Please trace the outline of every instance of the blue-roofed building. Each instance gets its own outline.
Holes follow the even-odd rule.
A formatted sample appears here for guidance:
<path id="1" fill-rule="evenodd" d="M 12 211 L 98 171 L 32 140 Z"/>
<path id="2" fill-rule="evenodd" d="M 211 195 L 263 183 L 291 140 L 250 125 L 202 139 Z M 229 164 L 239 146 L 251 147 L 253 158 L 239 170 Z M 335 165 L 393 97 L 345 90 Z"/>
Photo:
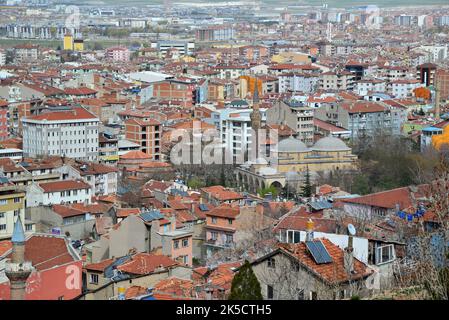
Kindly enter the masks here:
<path id="1" fill-rule="evenodd" d="M 430 126 L 423 129 L 422 130 L 421 138 L 420 143 L 421 147 L 421 151 L 423 151 L 427 148 L 431 146 L 432 146 L 432 137 L 435 135 L 441 135 L 443 132 L 443 128 L 441 128 L 433 126 Z"/>

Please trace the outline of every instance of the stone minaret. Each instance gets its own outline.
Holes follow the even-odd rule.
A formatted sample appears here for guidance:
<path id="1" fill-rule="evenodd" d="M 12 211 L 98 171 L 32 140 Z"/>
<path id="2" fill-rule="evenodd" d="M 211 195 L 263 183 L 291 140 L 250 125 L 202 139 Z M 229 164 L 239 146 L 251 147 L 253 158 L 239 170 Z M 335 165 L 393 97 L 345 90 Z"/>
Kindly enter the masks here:
<path id="1" fill-rule="evenodd" d="M 256 138 L 252 141 L 254 145 L 255 149 L 255 160 L 259 158 L 259 140 L 258 133 L 259 135 L 259 130 L 261 127 L 261 114 L 259 108 L 259 102 L 258 81 L 256 77 L 254 92 L 253 97 L 253 104 L 252 108 L 253 110 L 250 116 L 251 122 L 251 126 L 254 131 L 255 137 Z"/>
<path id="2" fill-rule="evenodd" d="M 33 269 L 30 262 L 25 261 L 25 244 L 26 240 L 21 220 L 19 215 L 14 227 L 13 235 L 11 240 L 13 245 L 11 259 L 7 261 L 5 267 L 6 275 L 10 282 L 10 290 L 11 300 L 25 300 L 26 282 Z"/>

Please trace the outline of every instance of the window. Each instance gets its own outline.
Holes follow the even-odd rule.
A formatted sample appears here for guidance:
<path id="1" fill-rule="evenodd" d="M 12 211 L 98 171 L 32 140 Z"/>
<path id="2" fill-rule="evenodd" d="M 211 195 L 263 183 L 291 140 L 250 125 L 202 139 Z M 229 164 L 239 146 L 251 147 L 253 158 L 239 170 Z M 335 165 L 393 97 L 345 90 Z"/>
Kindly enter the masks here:
<path id="1" fill-rule="evenodd" d="M 275 259 L 273 258 L 268 258 L 267 263 L 268 267 L 271 268 L 275 268 Z"/>
<path id="2" fill-rule="evenodd" d="M 179 247 L 179 240 L 175 240 L 174 243 L 174 249 L 178 249 Z"/>
<path id="3" fill-rule="evenodd" d="M 18 216 L 20 212 L 20 210 L 14 210 L 14 217 Z"/>
<path id="4" fill-rule="evenodd" d="M 19 203 L 21 200 L 21 198 L 17 197 L 14 198 L 14 203 Z"/>
<path id="5" fill-rule="evenodd" d="M 182 242 L 182 247 L 187 247 L 189 242 L 188 239 L 183 239 Z"/>
<path id="6" fill-rule="evenodd" d="M 376 248 L 375 257 L 375 261 L 376 265 L 390 262 L 394 260 L 395 258 L 394 249 L 393 244 L 391 244 L 382 246 Z"/>
<path id="7" fill-rule="evenodd" d="M 302 289 L 300 289 L 298 295 L 298 300 L 304 300 L 304 290 Z"/>
<path id="8" fill-rule="evenodd" d="M 267 299 L 273 299 L 274 297 L 274 290 L 272 286 L 268 285 L 267 286 Z"/>
<path id="9" fill-rule="evenodd" d="M 318 300 L 317 293 L 318 292 L 310 292 L 310 299 L 313 300 Z"/>
<path id="10" fill-rule="evenodd" d="M 231 234 L 226 234 L 226 243 L 232 243 L 233 241 L 233 235 Z"/>
<path id="11" fill-rule="evenodd" d="M 0 224 L 0 231 L 5 230 L 6 230 L 6 224 Z"/>
<path id="12" fill-rule="evenodd" d="M 0 214 L 0 218 L 4 218 L 5 216 L 5 215 L 2 211 Z"/>
<path id="13" fill-rule="evenodd" d="M 217 222 L 217 218 L 216 217 L 212 217 L 212 224 L 216 224 Z"/>
<path id="14" fill-rule="evenodd" d="M 232 219 L 228 219 L 228 224 L 231 225 L 232 225 L 233 221 Z"/>
<path id="15" fill-rule="evenodd" d="M 25 231 L 32 231 L 33 227 L 33 225 L 31 224 L 27 224 L 25 227 Z"/>
<path id="16" fill-rule="evenodd" d="M 217 232 L 211 232 L 211 239 L 213 240 L 217 240 L 218 235 Z"/>
<path id="17" fill-rule="evenodd" d="M 7 204 L 7 200 L 5 199 L 1 199 L 0 201 L 0 205 L 6 205 Z"/>
<path id="18" fill-rule="evenodd" d="M 90 274 L 90 283 L 93 284 L 98 284 L 99 277 L 98 274 Z"/>

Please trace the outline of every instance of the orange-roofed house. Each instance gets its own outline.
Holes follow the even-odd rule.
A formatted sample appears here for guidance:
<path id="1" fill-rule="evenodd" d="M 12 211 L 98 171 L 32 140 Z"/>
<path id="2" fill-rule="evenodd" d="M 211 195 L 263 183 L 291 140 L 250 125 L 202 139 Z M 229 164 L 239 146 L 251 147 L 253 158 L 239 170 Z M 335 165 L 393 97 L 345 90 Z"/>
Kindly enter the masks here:
<path id="1" fill-rule="evenodd" d="M 27 207 L 35 207 L 44 205 L 63 204 L 83 203 L 90 204 L 92 195 L 91 186 L 82 180 L 61 180 L 63 181 L 58 181 L 42 183 L 33 183 L 27 187 Z"/>
<path id="2" fill-rule="evenodd" d="M 357 259 L 347 251 L 343 250 L 326 238 L 317 239 L 312 237 L 310 241 L 291 244 L 280 244 L 276 250 L 252 262 L 252 268 L 261 286 L 263 298 L 269 300 L 277 299 L 296 300 L 323 300 L 346 299 L 356 295 L 362 297 L 368 293 L 367 281 L 375 272 L 365 264 Z M 317 252 L 323 252 L 323 255 L 318 255 Z"/>
<path id="3" fill-rule="evenodd" d="M 69 110 L 41 113 L 42 114 L 27 117 L 22 119 L 23 131 L 23 148 L 24 156 L 30 157 L 47 156 L 64 156 L 81 160 L 94 161 L 98 160 L 98 131 L 99 119 L 93 114 L 80 106 Z"/>
<path id="4" fill-rule="evenodd" d="M 25 260 L 30 261 L 34 269 L 26 282 L 26 289 L 25 300 L 70 300 L 75 299 L 82 294 L 82 261 L 78 253 L 73 248 L 69 242 L 65 237 L 48 234 L 35 234 L 25 238 Z M 0 270 L 0 300 L 10 300 L 10 284 L 8 280 L 4 275 L 4 271 Z M 12 248 L 1 250 L 6 246 L 0 244 L 0 265 L 3 265 L 5 259 L 11 258 L 12 252 Z"/>
<path id="5" fill-rule="evenodd" d="M 215 186 L 206 187 L 201 189 L 201 197 L 203 201 L 213 204 L 215 206 L 219 205 L 223 203 L 230 203 L 234 201 L 238 201 L 243 199 L 243 195 L 237 192 L 231 190 L 219 185 Z"/>

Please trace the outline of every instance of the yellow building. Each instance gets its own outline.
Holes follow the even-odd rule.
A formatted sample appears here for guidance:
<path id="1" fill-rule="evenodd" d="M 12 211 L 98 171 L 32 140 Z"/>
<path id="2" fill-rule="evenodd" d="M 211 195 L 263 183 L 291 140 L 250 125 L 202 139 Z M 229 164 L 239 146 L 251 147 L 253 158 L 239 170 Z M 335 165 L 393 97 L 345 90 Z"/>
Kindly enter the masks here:
<path id="1" fill-rule="evenodd" d="M 84 51 L 84 40 L 82 39 L 74 39 L 73 35 L 67 34 L 64 37 L 63 44 L 64 50 L 81 52 Z"/>
<path id="2" fill-rule="evenodd" d="M 63 49 L 66 50 L 73 51 L 74 49 L 73 36 L 69 34 L 67 34 L 64 36 L 63 45 Z"/>
<path id="3" fill-rule="evenodd" d="M 351 149 L 340 139 L 333 137 L 326 137 L 319 140 L 312 146 L 308 147 L 301 141 L 293 137 L 289 138 L 282 140 L 278 143 L 276 152 L 274 152 L 270 165 L 265 159 L 259 158 L 256 162 L 244 164 L 236 170 L 237 180 L 241 186 L 245 186 L 246 190 L 254 191 L 273 186 L 280 189 L 286 186 L 288 181 L 294 181 L 296 186 L 299 187 L 304 179 L 304 175 L 308 168 L 312 178 L 318 172 L 329 172 L 337 170 L 357 170 L 357 156 L 353 154 Z"/>
<path id="4" fill-rule="evenodd" d="M 73 50 L 79 52 L 80 52 L 84 51 L 84 40 L 80 39 L 75 39 L 73 43 Z"/>
<path id="5" fill-rule="evenodd" d="M 0 187 L 0 239 L 3 239 L 11 237 L 14 228 L 14 224 L 17 219 L 19 215 L 24 225 L 24 230 L 27 232 L 35 232 L 35 227 L 34 223 L 25 220 L 25 192 L 21 191 L 17 186 L 13 185 L 6 184 L 2 184 Z"/>

